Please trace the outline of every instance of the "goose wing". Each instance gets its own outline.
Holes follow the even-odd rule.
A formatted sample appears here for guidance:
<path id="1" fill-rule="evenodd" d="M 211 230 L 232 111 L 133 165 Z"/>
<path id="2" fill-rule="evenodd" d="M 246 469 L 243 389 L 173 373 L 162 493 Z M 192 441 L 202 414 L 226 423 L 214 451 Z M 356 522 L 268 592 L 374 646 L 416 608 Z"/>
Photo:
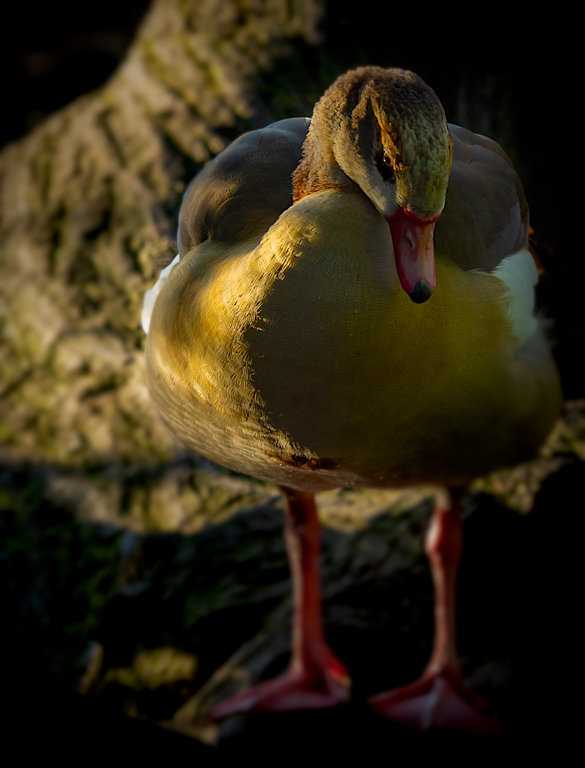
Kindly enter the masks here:
<path id="1" fill-rule="evenodd" d="M 236 140 L 197 175 L 186 190 L 180 212 L 178 237 L 180 257 L 207 239 L 227 243 L 237 243 L 261 237 L 283 212 L 292 205 L 292 174 L 301 159 L 301 148 L 310 124 L 310 118 L 292 118 L 274 123 L 265 128 L 247 133 Z"/>
<path id="2" fill-rule="evenodd" d="M 506 154 L 496 142 L 458 126 L 449 124 L 453 145 L 453 158 L 446 199 L 445 207 L 437 223 L 435 231 L 435 251 L 438 256 L 448 257 L 464 270 L 477 269 L 492 271 L 505 258 L 526 247 L 528 240 L 528 207 L 520 180 Z"/>

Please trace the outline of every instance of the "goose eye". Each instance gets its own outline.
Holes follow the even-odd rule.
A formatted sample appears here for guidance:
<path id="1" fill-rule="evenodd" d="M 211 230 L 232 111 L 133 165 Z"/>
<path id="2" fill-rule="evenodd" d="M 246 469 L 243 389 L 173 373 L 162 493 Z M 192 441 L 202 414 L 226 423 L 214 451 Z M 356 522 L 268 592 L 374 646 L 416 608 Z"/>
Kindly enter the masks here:
<path id="1" fill-rule="evenodd" d="M 385 152 L 378 152 L 376 158 L 376 164 L 379 172 L 383 180 L 387 182 L 393 182 L 395 179 L 395 175 L 390 156 Z"/>

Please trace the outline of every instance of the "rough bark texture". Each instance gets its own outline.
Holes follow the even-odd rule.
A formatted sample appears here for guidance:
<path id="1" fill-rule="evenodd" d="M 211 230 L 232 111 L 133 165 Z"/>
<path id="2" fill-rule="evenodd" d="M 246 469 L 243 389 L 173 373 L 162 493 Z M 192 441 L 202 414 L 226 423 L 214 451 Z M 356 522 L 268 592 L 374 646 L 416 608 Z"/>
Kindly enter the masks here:
<path id="1" fill-rule="evenodd" d="M 76 100 L 0 153 L 0 596 L 3 611 L 0 654 L 12 690 L 23 696 L 13 712 L 30 712 L 35 736 L 46 720 L 45 734 L 60 751 L 75 731 L 81 698 L 61 710 L 55 692 L 71 685 L 107 710 L 132 714 L 213 743 L 219 733 L 204 716 L 208 707 L 229 692 L 281 671 L 288 654 L 289 581 L 280 531 L 283 503 L 273 487 L 222 470 L 186 453 L 163 425 L 148 398 L 143 377 L 142 296 L 162 264 L 175 254 L 174 230 L 181 193 L 197 169 L 241 132 L 278 118 L 307 113 L 322 89 L 302 61 L 293 74 L 303 79 L 301 107 L 292 87 L 277 104 L 253 94 L 258 74 L 295 50 L 291 40 L 317 43 L 323 0 L 155 0 L 121 66 L 105 86 Z M 581 538 L 574 534 L 585 465 L 585 400 L 570 402 L 537 460 L 478 481 L 466 510 L 460 636 L 465 675 L 499 710 L 507 730 L 523 748 L 537 733 L 569 731 L 563 699 L 577 654 L 576 604 Z M 402 742 L 411 756 L 414 740 L 370 722 L 360 701 L 384 688 L 414 678 L 424 665 L 431 641 L 432 594 L 421 545 L 431 504 L 424 494 L 341 490 L 320 495 L 320 512 L 326 527 L 323 561 L 326 632 L 335 650 L 348 662 L 356 683 L 356 705 L 345 712 L 298 719 L 288 715 L 249 728 L 250 740 L 234 742 L 257 759 L 258 747 L 313 755 L 320 742 L 329 763 L 353 744 L 362 763 L 370 737 L 381 745 L 386 763 Z M 452 85 L 452 119 L 500 139 L 514 123 L 507 111 L 496 127 L 487 120 L 502 97 L 485 102 L 479 88 L 460 89 L 450 65 L 442 70 L 427 54 L 427 72 L 410 57 L 412 37 L 401 32 L 391 40 L 400 53 L 385 57 L 395 27 L 375 3 L 346 17 L 361 23 L 351 55 L 340 45 L 341 69 L 362 63 L 412 67 L 428 80 L 434 72 Z M 562 334 L 565 365 L 576 357 L 575 309 Z M 557 308 L 581 306 L 567 288 L 583 285 L 571 272 L 557 293 Z M 97 749 L 108 732 L 79 726 L 80 742 Z M 382 43 L 367 62 L 360 45 L 375 35 Z M 536 181 L 552 167 L 532 152 Z M 437 743 L 451 761 L 456 740 Z M 119 752 L 113 736 L 104 757 Z M 473 744 L 468 758 L 475 762 L 479 749 Z M 327 72 L 327 85 L 340 70 Z"/>
<path id="2" fill-rule="evenodd" d="M 154 1 L 122 66 L 102 89 L 81 97 L 49 118 L 30 135 L 6 147 L 0 156 L 0 256 L 1 314 L 0 369 L 2 458 L 47 461 L 71 465 L 119 461 L 157 461 L 174 453 L 179 446 L 154 413 L 143 384 L 143 336 L 139 320 L 142 297 L 159 266 L 176 252 L 174 233 L 176 211 L 185 182 L 198 166 L 223 149 L 230 136 L 271 119 L 250 88 L 259 71 L 287 52 L 287 39 L 297 37 L 315 43 L 322 4 L 319 0 L 273 0 L 267 3 Z"/>

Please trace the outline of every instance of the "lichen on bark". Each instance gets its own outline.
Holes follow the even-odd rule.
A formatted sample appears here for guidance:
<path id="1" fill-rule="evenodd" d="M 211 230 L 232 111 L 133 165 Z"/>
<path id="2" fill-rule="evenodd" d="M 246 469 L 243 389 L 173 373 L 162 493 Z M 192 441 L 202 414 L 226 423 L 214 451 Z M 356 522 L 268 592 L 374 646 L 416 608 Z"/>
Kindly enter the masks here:
<path id="1" fill-rule="evenodd" d="M 174 454 L 179 446 L 150 405 L 143 381 L 143 337 L 139 321 L 143 292 L 150 286 L 158 269 L 174 255 L 176 218 L 181 193 L 195 171 L 241 131 L 270 121 L 269 112 L 254 94 L 253 85 L 259 72 L 290 51 L 289 40 L 300 37 L 309 44 L 318 42 L 317 26 L 325 4 L 320 0 L 272 0 L 266 2 L 154 0 L 132 45 L 117 71 L 102 88 L 77 99 L 48 118 L 31 133 L 0 152 L 0 421 L 0 459 L 46 461 L 75 466 L 113 461 L 154 462 Z"/>

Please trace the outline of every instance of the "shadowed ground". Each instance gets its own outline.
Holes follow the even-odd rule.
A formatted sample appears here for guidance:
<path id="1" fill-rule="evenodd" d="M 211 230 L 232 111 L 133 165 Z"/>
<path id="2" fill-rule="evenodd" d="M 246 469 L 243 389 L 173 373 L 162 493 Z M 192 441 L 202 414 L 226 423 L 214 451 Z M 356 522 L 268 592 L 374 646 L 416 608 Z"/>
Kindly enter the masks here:
<path id="1" fill-rule="evenodd" d="M 551 23 L 540 37 L 526 26 L 462 38 L 436 28 L 418 45 L 391 30 L 409 28 L 412 10 L 380 12 L 378 3 L 326 3 L 273 0 L 265 14 L 234 2 L 182 3 L 163 0 L 130 41 L 137 19 L 130 20 L 114 41 L 102 31 L 90 46 L 117 60 L 58 103 L 33 105 L 33 90 L 8 73 L 6 102 L 14 109 L 26 98 L 26 107 L 5 138 L 35 128 L 0 153 L 2 204 L 0 208 L 0 394 L 0 636 L 4 754 L 12 741 L 20 755 L 76 760 L 194 758 L 203 764 L 250 754 L 257 761 L 311 756 L 398 759 L 449 755 L 471 764 L 538 753 L 550 744 L 561 758 L 578 729 L 572 691 L 580 687 L 581 542 L 585 451 L 583 353 L 583 261 L 569 243 L 562 216 L 567 205 L 541 124 L 553 125 L 560 103 L 550 51 Z M 182 191 L 197 169 L 236 135 L 275 119 L 309 114 L 313 103 L 339 72 L 363 63 L 410 67 L 431 83 L 443 100 L 449 119 L 496 138 L 515 161 L 525 186 L 538 239 L 555 247 L 557 257 L 542 258 L 548 273 L 539 289 L 538 308 L 555 319 L 555 351 L 569 403 L 541 457 L 528 465 L 478 481 L 465 509 L 465 552 L 461 570 L 459 642 L 466 678 L 500 712 L 505 732 L 486 746 L 457 734 L 423 738 L 379 720 L 364 707 L 366 696 L 417 677 L 429 654 L 432 627 L 430 579 L 421 546 L 431 506 L 425 496 L 343 492 L 320 496 L 324 533 L 323 569 L 326 631 L 332 647 L 347 662 L 354 679 L 355 701 L 343 711 L 258 716 L 246 724 L 228 721 L 219 732 L 204 718 L 208 706 L 234 689 L 279 672 L 288 659 L 289 583 L 281 532 L 283 503 L 275 489 L 219 469 L 184 452 L 156 417 L 143 383 L 143 335 L 139 326 L 140 303 L 161 265 L 175 254 L 174 229 Z M 27 45 L 9 55 L 48 89 L 44 72 L 88 73 L 76 42 L 59 37 L 72 20 L 51 4 L 51 19 L 34 29 L 35 7 L 23 6 Z"/>

